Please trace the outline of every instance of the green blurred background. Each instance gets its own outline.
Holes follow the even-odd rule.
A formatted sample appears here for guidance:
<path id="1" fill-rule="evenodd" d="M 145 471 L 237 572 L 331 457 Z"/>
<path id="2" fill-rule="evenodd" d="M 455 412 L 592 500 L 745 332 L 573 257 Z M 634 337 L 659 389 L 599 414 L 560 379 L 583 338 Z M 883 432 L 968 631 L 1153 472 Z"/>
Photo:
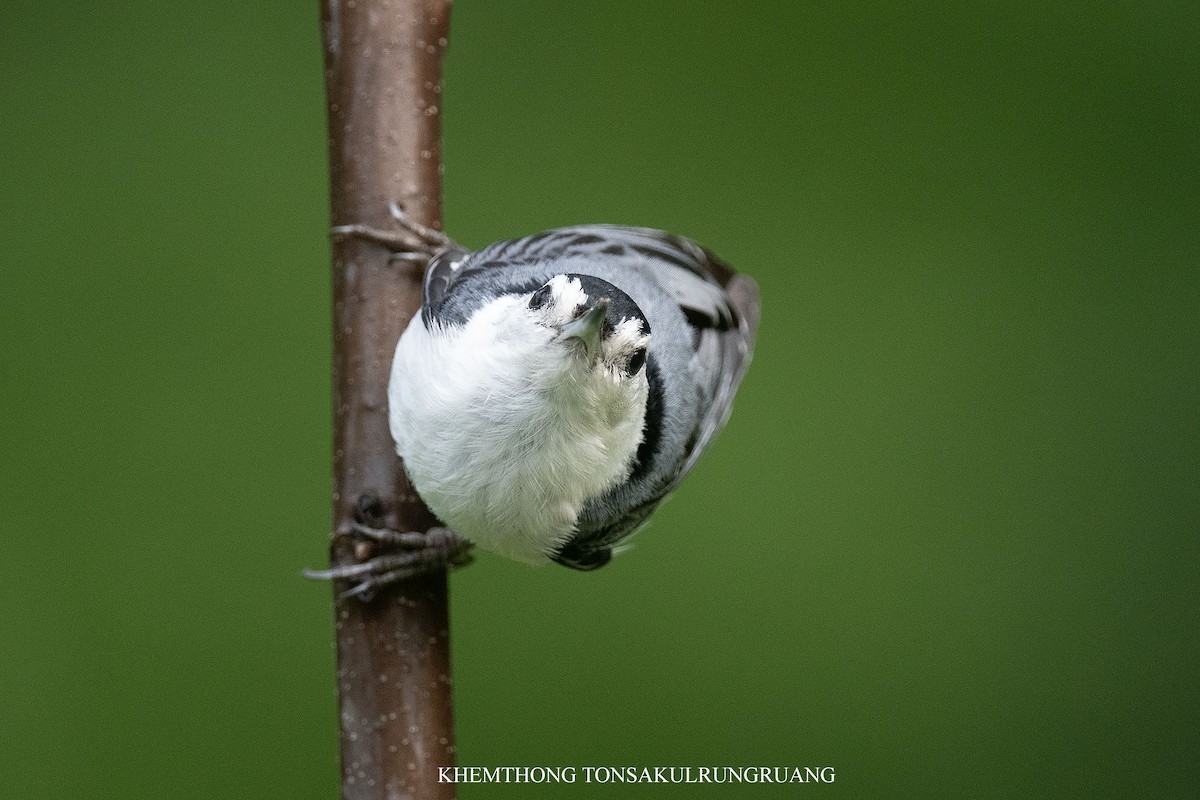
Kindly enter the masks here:
<path id="1" fill-rule="evenodd" d="M 452 579 L 454 651 L 460 763 L 472 765 L 833 765 L 836 783 L 786 789 L 840 797 L 1199 797 L 1200 486 L 1197 346 L 1200 342 L 1200 6 L 1174 3 L 954 3 L 458 2 L 445 86 L 446 218 L 450 233 L 470 246 L 566 223 L 602 221 L 662 227 L 700 239 L 761 283 L 765 310 L 757 355 L 726 433 L 630 552 L 596 575 L 525 567 L 485 555 Z M 334 797 L 338 788 L 329 588 L 298 577 L 326 560 L 330 475 L 328 210 L 321 54 L 316 3 L 7 2 L 0 11 L 3 288 L 0 292 L 0 507 L 5 545 L 0 672 L 0 796 L 15 798 Z M 782 796 L 781 788 L 463 786 L 462 797 Z"/>

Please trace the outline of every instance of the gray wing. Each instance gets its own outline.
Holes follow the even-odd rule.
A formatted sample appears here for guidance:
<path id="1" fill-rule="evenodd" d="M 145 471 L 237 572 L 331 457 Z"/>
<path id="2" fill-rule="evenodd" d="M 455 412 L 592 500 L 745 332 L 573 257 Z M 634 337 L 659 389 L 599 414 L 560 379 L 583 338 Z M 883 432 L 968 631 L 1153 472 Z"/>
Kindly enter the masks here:
<path id="1" fill-rule="evenodd" d="M 672 490 L 689 470 L 728 420 L 736 390 L 749 364 L 760 315 L 760 299 L 757 285 L 750 277 L 736 273 L 729 265 L 708 249 L 686 238 L 648 229 L 625 229 L 636 231 L 635 237 L 649 243 L 639 246 L 639 252 L 654 263 L 657 279 L 679 304 L 692 331 L 694 355 L 692 369 L 705 410 L 696 433 L 695 443 L 675 480 L 667 490 Z"/>
<path id="2" fill-rule="evenodd" d="M 711 251 L 690 239 L 654 229 L 603 225 L 585 225 L 546 232 L 554 235 L 535 242 L 529 249 L 543 252 L 556 250 L 558 255 L 604 254 L 611 259 L 632 260 L 638 269 L 649 271 L 660 286 L 673 298 L 683 313 L 692 335 L 693 358 L 691 365 L 704 413 L 700 420 L 688 456 L 664 495 L 674 488 L 728 420 L 736 390 L 750 362 L 760 314 L 760 299 L 757 285 L 750 277 L 736 273 L 731 266 Z"/>
<path id="3" fill-rule="evenodd" d="M 652 278 L 681 311 L 691 338 L 690 370 L 699 412 L 689 436 L 674 447 L 663 446 L 655 453 L 639 453 L 628 483 L 589 503 L 581 516 L 578 534 L 554 558 L 559 563 L 579 569 L 593 569 L 608 563 L 612 546 L 637 530 L 667 494 L 675 489 L 728 420 L 736 391 L 750 361 L 760 314 L 760 296 L 754 280 L 736 272 L 714 253 L 689 239 L 653 229 L 599 225 L 589 225 L 554 230 L 529 239 L 497 244 L 497 252 L 481 253 L 485 261 L 519 258 L 565 260 L 578 272 L 577 257 L 611 265 L 609 270 L 628 269 Z M 664 386 L 669 377 L 654 370 L 656 345 L 651 345 L 651 400 L 647 415 L 647 443 L 654 435 L 654 394 L 678 397 Z M 604 270 L 596 270 L 600 277 L 612 278 Z"/>
<path id="4" fill-rule="evenodd" d="M 674 490 L 727 421 L 735 393 L 751 358 L 760 312 L 758 287 L 750 277 L 739 274 L 715 254 L 689 239 L 653 229 L 605 225 L 585 225 L 550 230 L 524 238 L 497 242 L 471 253 L 453 249 L 435 258 L 426 273 L 423 317 L 427 326 L 433 317 L 449 323 L 465 321 L 467 313 L 497 291 L 530 292 L 559 271 L 592 274 L 622 286 L 621 276 L 635 274 L 657 286 L 655 306 L 675 318 L 674 328 L 690 338 L 689 369 L 698 411 L 692 429 L 660 435 L 664 397 L 678 399 L 682 390 L 656 367 L 656 345 L 652 345 L 648 371 L 651 383 L 651 408 L 657 394 L 658 411 L 648 407 L 646 437 L 628 482 L 584 506 L 577 535 L 553 558 L 563 565 L 590 570 L 608 563 L 613 545 L 637 530 L 665 496 Z M 660 330 L 651 308 L 642 307 L 651 319 L 652 332 Z M 504 279 L 497 282 L 495 270 L 503 270 Z"/>
<path id="5" fill-rule="evenodd" d="M 736 273 L 732 267 L 711 251 L 690 239 L 654 229 L 611 225 L 583 225 L 549 230 L 519 239 L 497 242 L 469 255 L 449 254 L 440 265 L 435 261 L 426 280 L 427 303 L 432 290 L 439 301 L 452 282 L 491 267 L 582 260 L 624 265 L 650 276 L 676 301 L 691 330 L 694 354 L 692 368 L 705 410 L 685 463 L 663 494 L 667 494 L 693 465 L 726 422 L 731 412 L 733 397 L 749 363 L 760 315 L 760 298 L 756 283 L 750 277 Z"/>
<path id="6" fill-rule="evenodd" d="M 469 260 L 469 252 L 462 248 L 455 246 L 438 253 L 430 262 L 424 275 L 423 290 L 422 317 L 425 327 L 429 327 L 432 319 L 437 316 L 451 287 L 462 273 L 461 267 Z"/>

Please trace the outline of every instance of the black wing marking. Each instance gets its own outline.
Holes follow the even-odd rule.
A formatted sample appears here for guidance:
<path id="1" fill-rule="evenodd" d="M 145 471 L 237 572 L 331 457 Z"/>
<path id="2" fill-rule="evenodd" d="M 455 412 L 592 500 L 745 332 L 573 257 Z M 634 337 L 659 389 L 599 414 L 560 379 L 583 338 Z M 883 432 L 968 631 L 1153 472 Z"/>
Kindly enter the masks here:
<path id="1" fill-rule="evenodd" d="M 760 298 L 756 283 L 749 277 L 735 272 L 732 267 L 710 250 L 689 239 L 654 229 L 593 225 L 562 229 L 561 233 L 576 240 L 589 235 L 602 238 L 604 251 L 614 258 L 634 256 L 651 266 L 656 279 L 678 304 L 692 332 L 694 357 L 692 367 L 705 412 L 695 433 L 688 457 L 673 480 L 663 490 L 662 497 L 674 489 L 728 420 L 734 396 L 751 358 L 754 340 L 760 316 Z"/>
<path id="2" fill-rule="evenodd" d="M 469 253 L 465 249 L 451 248 L 438 254 L 430 261 L 424 277 L 423 290 L 422 318 L 424 325 L 428 328 L 440 309 L 450 289 L 464 264 L 469 259 Z"/>
<path id="3" fill-rule="evenodd" d="M 649 435 L 638 452 L 629 481 L 641 481 L 639 488 L 627 490 L 626 502 L 603 506 L 608 513 L 578 534 L 551 557 L 558 563 L 582 570 L 596 569 L 609 561 L 612 546 L 637 530 L 666 495 L 673 491 L 728 420 L 735 392 L 749 363 L 760 314 L 759 292 L 752 278 L 739 274 L 712 252 L 689 239 L 653 229 L 605 225 L 584 225 L 550 230 L 519 239 L 499 241 L 472 253 L 453 249 L 434 258 L 426 274 L 423 318 L 427 327 L 438 315 L 455 284 L 464 283 L 461 294 L 471 294 L 469 277 L 497 268 L 512 269 L 514 283 L 505 290 L 533 290 L 536 285 L 520 283 L 518 276 L 554 274 L 557 259 L 585 258 L 595 264 L 597 277 L 604 277 L 606 263 L 646 273 L 677 305 L 692 335 L 692 375 L 702 412 L 685 446 L 682 462 L 669 465 L 654 462 L 655 432 Z M 462 312 L 457 301 L 446 309 L 445 321 L 458 320 Z M 652 345 L 648 371 L 653 369 L 655 360 Z M 548 270 L 520 269 L 534 265 L 547 266 Z"/>
<path id="4" fill-rule="evenodd" d="M 728 420 L 736 390 L 748 366 L 760 315 L 760 297 L 754 280 L 736 272 L 717 255 L 689 239 L 650 229 L 609 226 L 582 226 L 555 231 L 537 240 L 529 249 L 542 258 L 570 255 L 600 255 L 621 261 L 636 260 L 638 268 L 649 269 L 655 280 L 680 307 L 692 335 L 692 371 L 702 413 L 687 443 L 685 458 L 671 470 L 657 475 L 657 485 L 649 486 L 651 466 L 660 471 L 665 465 L 652 463 L 663 409 L 654 410 L 654 399 L 662 403 L 661 384 L 657 386 L 653 350 L 648 367 L 651 389 L 646 436 L 636 456 L 629 482 L 646 481 L 647 490 L 636 504 L 595 527 L 581 531 L 553 557 L 558 563 L 578 569 L 594 569 L 608 562 L 613 546 L 637 530 L 667 494 L 675 489 Z M 509 257 L 522 252 L 521 242 L 509 243 Z"/>
<path id="5" fill-rule="evenodd" d="M 665 289 L 674 297 L 693 329 L 715 328 L 720 331 L 739 329 L 752 340 L 758 317 L 757 289 L 736 299 L 726 289 L 739 279 L 753 288 L 753 281 L 738 274 L 718 256 L 692 240 L 654 229 L 608 225 L 583 225 L 549 230 L 523 238 L 496 242 L 469 256 L 460 266 L 459 276 L 492 266 L 508 266 L 576 257 L 591 257 L 602 263 L 606 258 L 648 264 Z M 750 316 L 749 325 L 743 325 L 742 316 Z"/>
<path id="6" fill-rule="evenodd" d="M 695 368 L 702 375 L 698 379 L 702 391 L 707 387 L 711 392 L 709 402 L 697 433 L 697 442 L 683 468 L 680 477 L 688 471 L 726 423 L 732 410 L 734 396 L 752 357 L 753 345 L 760 314 L 760 300 L 757 285 L 750 277 L 738 274 L 731 277 L 724 290 L 731 306 L 737 313 L 737 327 L 726 330 L 716 327 L 694 329 Z"/>

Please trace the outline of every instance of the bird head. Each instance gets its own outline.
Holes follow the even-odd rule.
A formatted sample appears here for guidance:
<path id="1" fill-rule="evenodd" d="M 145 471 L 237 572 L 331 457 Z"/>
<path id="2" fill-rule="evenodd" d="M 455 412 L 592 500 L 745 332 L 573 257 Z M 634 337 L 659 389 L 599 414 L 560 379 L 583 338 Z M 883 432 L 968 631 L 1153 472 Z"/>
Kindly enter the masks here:
<path id="1" fill-rule="evenodd" d="M 617 382 L 645 382 L 644 371 L 650 339 L 650 324 L 634 300 L 622 290 L 605 280 L 589 275 L 559 274 L 528 295 L 527 312 L 534 323 L 550 330 L 553 334 L 550 345 L 561 349 L 574 368 L 598 372 Z"/>

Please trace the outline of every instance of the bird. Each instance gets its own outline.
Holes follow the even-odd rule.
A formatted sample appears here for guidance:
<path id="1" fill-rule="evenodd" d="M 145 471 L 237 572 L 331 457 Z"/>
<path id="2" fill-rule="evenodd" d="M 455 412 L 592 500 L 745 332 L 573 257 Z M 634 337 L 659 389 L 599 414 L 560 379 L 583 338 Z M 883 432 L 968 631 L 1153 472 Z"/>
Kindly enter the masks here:
<path id="1" fill-rule="evenodd" d="M 390 432 L 411 483 L 426 504 L 453 533 L 422 542 L 417 535 L 358 528 L 375 539 L 428 552 L 382 559 L 376 566 L 311 573 L 311 577 L 373 577 L 355 588 L 364 592 L 471 544 L 521 563 L 561 565 L 585 572 L 603 567 L 688 473 L 728 420 L 734 397 L 752 357 L 760 313 L 760 295 L 755 281 L 691 239 L 650 228 L 597 224 L 562 227 L 469 250 L 435 230 L 419 225 L 393 205 L 393 215 L 426 252 L 402 252 L 402 235 L 347 225 L 334 231 L 390 244 L 401 260 L 426 260 L 422 305 L 397 342 L 387 393 Z"/>

